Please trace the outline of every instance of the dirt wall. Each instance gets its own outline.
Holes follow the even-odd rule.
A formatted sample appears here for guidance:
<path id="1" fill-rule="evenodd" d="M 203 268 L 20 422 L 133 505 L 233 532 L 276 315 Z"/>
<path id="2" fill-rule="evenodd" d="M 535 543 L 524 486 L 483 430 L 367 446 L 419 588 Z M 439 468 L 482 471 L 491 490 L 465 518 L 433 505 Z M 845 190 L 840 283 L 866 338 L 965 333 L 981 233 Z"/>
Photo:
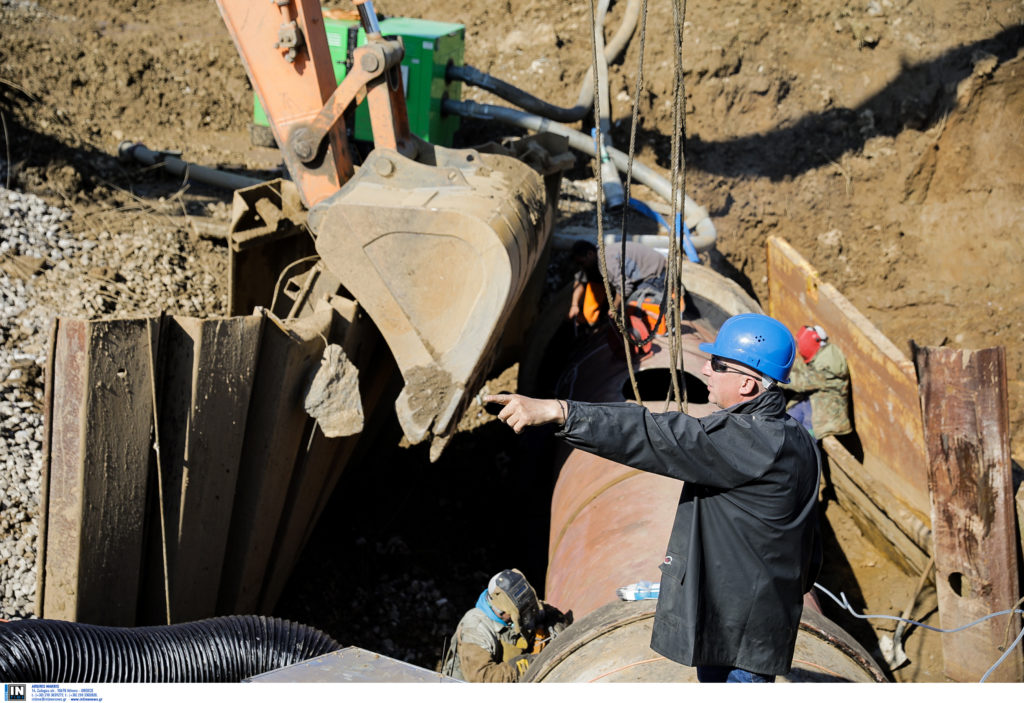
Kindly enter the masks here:
<path id="1" fill-rule="evenodd" d="M 970 347 L 1005 346 L 1008 355 L 1013 456 L 1024 461 L 1024 248 L 1019 244 L 1023 197 L 1021 108 L 1023 9 L 1019 2 L 992 2 L 969 7 L 955 1 L 872 0 L 860 3 L 737 0 L 729 3 L 687 3 L 683 39 L 686 190 L 709 209 L 719 232 L 720 269 L 733 270 L 751 293 L 766 295 L 763 242 L 769 234 L 783 234 L 903 350 L 910 343 Z M 213 2 L 178 0 L 103 3 L 52 0 L 4 4 L 4 35 L 13 39 L 0 45 L 0 85 L 8 108 L 14 180 L 32 189 L 72 200 L 94 201 L 119 197 L 109 188 L 136 187 L 110 157 L 122 139 L 137 139 L 154 148 L 179 148 L 198 163 L 273 167 L 273 157 L 255 155 L 247 140 L 251 96 L 244 71 Z M 590 2 L 406 0 L 377 2 L 378 12 L 466 24 L 466 62 L 561 106 L 574 105 L 592 58 Z M 673 3 L 648 3 L 642 55 L 639 31 L 609 73 L 614 144 L 627 150 L 640 69 L 637 158 L 668 175 L 672 163 Z M 608 11 L 608 37 L 621 24 L 628 2 L 616 0 Z M 466 89 L 464 98 L 502 103 L 479 89 Z M 582 159 L 575 176 L 586 177 L 590 169 Z M 481 125 L 471 125 L 467 134 L 481 135 Z M 328 2 L 325 6 L 348 9 L 346 2 Z"/>

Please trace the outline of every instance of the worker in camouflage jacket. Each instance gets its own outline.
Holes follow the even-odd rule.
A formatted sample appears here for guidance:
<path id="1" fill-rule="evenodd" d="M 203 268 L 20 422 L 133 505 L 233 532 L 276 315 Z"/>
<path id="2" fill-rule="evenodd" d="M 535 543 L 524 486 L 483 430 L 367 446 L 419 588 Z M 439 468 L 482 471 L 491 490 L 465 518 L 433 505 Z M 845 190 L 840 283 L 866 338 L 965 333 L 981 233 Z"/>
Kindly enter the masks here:
<path id="1" fill-rule="evenodd" d="M 796 337 L 797 346 L 800 356 L 792 366 L 790 381 L 786 389 L 789 395 L 788 412 L 794 417 L 819 440 L 832 435 L 843 435 L 852 432 L 849 410 L 850 377 L 847 362 L 841 350 L 829 340 L 825 330 L 819 326 L 803 326 Z"/>
<path id="2" fill-rule="evenodd" d="M 780 322 L 760 314 L 744 314 L 731 317 L 723 323 L 713 344 L 703 343 L 699 348 L 711 355 L 701 371 L 708 383 L 709 400 L 722 408 L 706 417 L 696 418 L 681 412 L 653 413 L 638 403 L 590 403 L 557 399 L 537 399 L 519 395 L 489 395 L 483 401 L 505 405 L 497 416 L 518 433 L 528 426 L 554 422 L 562 424 L 558 435 L 572 446 L 631 467 L 684 481 L 664 560 L 650 647 L 667 658 L 695 668 L 699 682 L 770 682 L 791 669 L 804 595 L 812 586 L 822 559 L 816 508 L 821 468 L 815 441 L 785 410 L 786 400 L 777 384 L 786 383 L 796 354 L 793 336 Z"/>
<path id="3" fill-rule="evenodd" d="M 563 614 L 556 608 L 539 600 L 534 589 L 519 569 L 506 569 L 494 575 L 472 609 L 465 614 L 458 624 L 450 650 L 446 653 L 441 670 L 443 674 L 469 682 L 517 683 L 526 672 L 535 654 L 541 650 L 548 639 L 558 634 L 572 619 L 571 613 Z"/>

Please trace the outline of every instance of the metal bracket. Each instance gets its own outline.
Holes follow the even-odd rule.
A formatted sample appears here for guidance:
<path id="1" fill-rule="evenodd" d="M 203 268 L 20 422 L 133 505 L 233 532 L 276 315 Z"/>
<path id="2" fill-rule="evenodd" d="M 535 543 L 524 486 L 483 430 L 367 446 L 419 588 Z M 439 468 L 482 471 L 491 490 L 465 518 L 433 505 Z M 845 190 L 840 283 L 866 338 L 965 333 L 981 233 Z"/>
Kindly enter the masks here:
<path id="1" fill-rule="evenodd" d="M 282 24 L 278 33 L 278 41 L 274 44 L 274 48 L 283 49 L 287 49 L 284 58 L 290 63 L 294 62 L 298 52 L 305 46 L 304 38 L 301 30 L 298 26 L 296 21 L 292 21 Z"/>

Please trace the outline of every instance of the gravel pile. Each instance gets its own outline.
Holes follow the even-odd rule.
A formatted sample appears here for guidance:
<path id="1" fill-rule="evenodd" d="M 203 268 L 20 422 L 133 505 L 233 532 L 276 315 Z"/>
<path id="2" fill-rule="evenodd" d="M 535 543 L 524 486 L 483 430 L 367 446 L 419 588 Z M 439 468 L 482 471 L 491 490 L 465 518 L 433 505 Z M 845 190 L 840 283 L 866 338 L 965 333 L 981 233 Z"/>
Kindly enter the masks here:
<path id="1" fill-rule="evenodd" d="M 0 188 L 0 619 L 33 618 L 35 610 L 37 540 L 40 514 L 40 481 L 44 440 L 43 373 L 46 364 L 48 332 L 55 317 L 91 318 L 154 315 L 164 311 L 174 314 L 204 316 L 223 314 L 226 302 L 223 271 L 215 268 L 219 260 L 226 269 L 226 256 L 210 256 L 211 242 L 197 239 L 160 212 L 140 209 L 136 228 L 130 232 L 104 230 L 102 212 L 83 214 L 51 206 L 36 196 Z"/>

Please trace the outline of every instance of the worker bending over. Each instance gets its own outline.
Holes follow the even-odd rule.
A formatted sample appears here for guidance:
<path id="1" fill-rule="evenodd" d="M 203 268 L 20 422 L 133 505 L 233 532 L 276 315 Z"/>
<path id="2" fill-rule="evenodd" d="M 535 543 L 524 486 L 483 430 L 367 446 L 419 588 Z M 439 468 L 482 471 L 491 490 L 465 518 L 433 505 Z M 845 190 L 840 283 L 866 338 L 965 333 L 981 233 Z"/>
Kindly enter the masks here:
<path id="1" fill-rule="evenodd" d="M 518 433 L 531 424 L 560 423 L 559 436 L 574 447 L 628 466 L 685 481 L 664 559 L 651 645 L 655 651 L 681 664 L 697 667 L 698 680 L 770 682 L 790 670 L 802 608 L 803 595 L 812 587 L 820 561 L 817 515 L 819 463 L 815 440 L 785 411 L 786 399 L 777 384 L 787 382 L 795 354 L 795 339 L 781 323 L 761 314 L 742 314 L 727 319 L 713 343 L 699 345 L 710 357 L 703 366 L 711 401 L 722 409 L 699 419 L 680 412 L 653 413 L 637 403 L 589 403 L 511 395 L 489 395 L 483 400 L 504 405 L 498 417 Z"/>
<path id="2" fill-rule="evenodd" d="M 598 264 L 598 251 L 595 245 L 585 240 L 577 240 L 571 250 L 572 259 L 577 268 L 568 317 L 574 321 L 583 321 L 593 326 L 608 308 L 614 316 L 620 308 L 622 296 L 629 303 L 640 303 L 647 299 L 657 306 L 662 303 L 666 282 L 667 258 L 657 251 L 640 243 L 626 242 L 624 258 L 621 244 L 606 246 L 605 262 L 613 297 L 610 309 L 606 304 L 606 297 Z M 622 275 L 623 260 L 625 264 L 625 276 Z"/>
<path id="3" fill-rule="evenodd" d="M 548 638 L 555 635 L 571 623 L 572 613 L 563 614 L 556 608 L 539 600 L 534 589 L 518 569 L 506 569 L 494 575 L 472 609 L 465 614 L 457 626 L 451 649 L 446 655 L 440 673 L 469 682 L 517 682 L 526 671 L 532 659 L 546 643 Z"/>

